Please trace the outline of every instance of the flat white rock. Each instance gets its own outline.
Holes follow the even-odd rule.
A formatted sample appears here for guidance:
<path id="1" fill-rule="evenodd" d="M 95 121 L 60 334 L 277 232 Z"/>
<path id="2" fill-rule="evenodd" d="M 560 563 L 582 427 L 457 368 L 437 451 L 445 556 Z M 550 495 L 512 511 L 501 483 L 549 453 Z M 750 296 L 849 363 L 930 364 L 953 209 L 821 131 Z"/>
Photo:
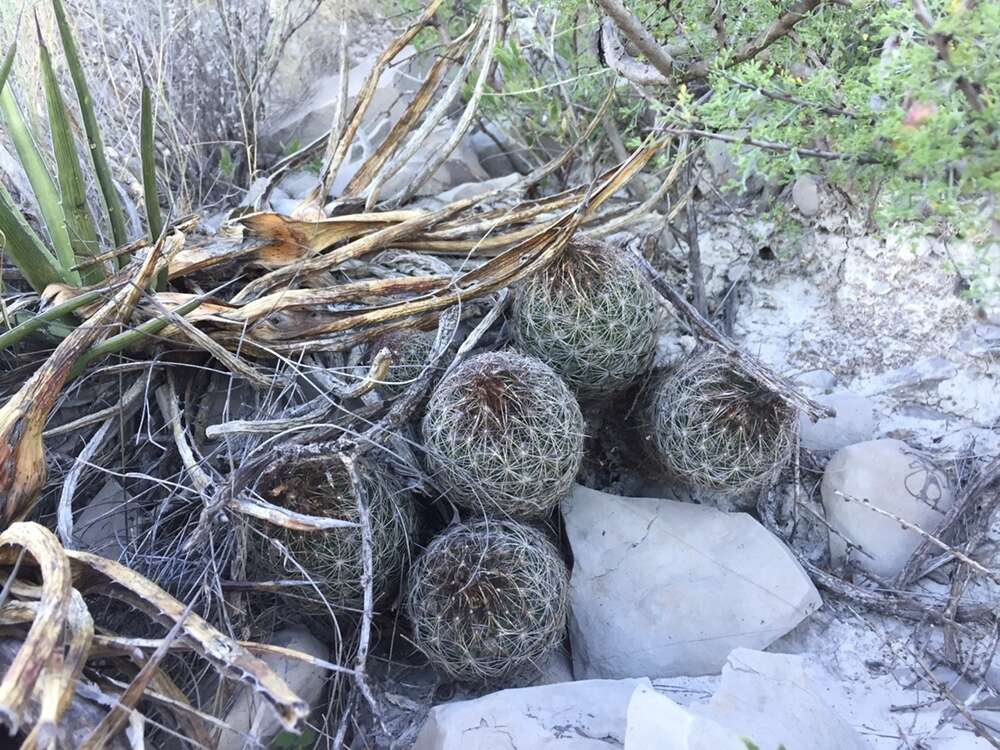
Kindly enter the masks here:
<path id="1" fill-rule="evenodd" d="M 576 679 L 719 674 L 730 652 L 737 647 L 765 648 L 821 606 L 821 599 L 807 575 L 784 544 L 748 515 L 668 500 L 619 497 L 578 486 L 561 506 L 574 559 L 570 590 L 570 634 Z"/>
<path id="2" fill-rule="evenodd" d="M 707 705 L 693 708 L 695 712 L 750 739 L 760 748 L 808 748 L 812 750 L 871 750 L 871 746 L 860 737 L 855 730 L 830 708 L 831 703 L 842 703 L 843 699 L 838 695 L 835 701 L 829 693 L 840 691 L 832 677 L 826 680 L 815 680 L 802 656 L 768 653 L 741 648 L 731 653 L 723 671 L 721 684 Z"/>
<path id="3" fill-rule="evenodd" d="M 638 685 L 650 686 L 649 680 L 591 680 L 498 691 L 476 699 L 443 704 L 432 708 L 412 750 L 606 750 L 623 747 L 629 701 Z"/>
<path id="4" fill-rule="evenodd" d="M 650 687 L 640 685 L 635 691 L 629 704 L 624 750 L 748 750 L 748 745 L 738 735 L 709 719 L 697 715 Z"/>

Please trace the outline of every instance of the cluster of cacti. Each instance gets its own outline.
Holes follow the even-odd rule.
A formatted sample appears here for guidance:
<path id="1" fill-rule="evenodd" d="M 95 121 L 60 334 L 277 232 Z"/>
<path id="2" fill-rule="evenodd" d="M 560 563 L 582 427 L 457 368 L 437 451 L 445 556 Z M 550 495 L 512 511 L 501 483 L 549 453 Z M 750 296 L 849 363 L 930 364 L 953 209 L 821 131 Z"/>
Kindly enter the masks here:
<path id="1" fill-rule="evenodd" d="M 405 599 L 406 612 L 412 625 L 414 642 L 438 669 L 454 679 L 473 682 L 508 681 L 538 666 L 544 656 L 563 638 L 567 611 L 568 577 L 566 567 L 555 547 L 541 532 L 517 522 L 489 519 L 451 527 L 431 543 L 412 568 Z"/>
<path id="2" fill-rule="evenodd" d="M 581 398 L 590 399 L 617 392 L 631 384 L 650 367 L 655 349 L 658 315 L 655 291 L 630 256 L 603 243 L 584 239 L 575 239 L 551 266 L 527 279 L 517 293 L 512 316 L 513 333 L 519 349 L 540 359 L 554 369 Z"/>
<path id="3" fill-rule="evenodd" d="M 736 493 L 761 487 L 775 478 L 788 461 L 794 447 L 797 422 L 797 413 L 782 400 L 739 372 L 724 352 L 713 348 L 699 353 L 682 363 L 651 387 L 647 410 L 647 434 L 652 453 L 670 475 L 687 485 Z"/>
<path id="4" fill-rule="evenodd" d="M 549 367 L 534 358 L 505 351 L 476 355 L 454 370 L 440 383 L 429 402 L 422 424 L 426 460 L 433 479 L 452 503 L 468 509 L 501 517 L 541 518 L 550 512 L 570 488 L 582 461 L 584 426 L 582 414 L 572 393 Z"/>
<path id="5" fill-rule="evenodd" d="M 453 679 L 480 683 L 512 681 L 536 665 L 564 636 L 568 572 L 561 555 L 544 531 L 529 524 L 545 520 L 571 488 L 582 462 L 585 425 L 574 391 L 582 397 L 608 396 L 636 382 L 652 365 L 657 317 L 653 291 L 632 261 L 598 243 L 577 240 L 565 255 L 522 287 L 512 317 L 514 336 L 522 351 L 489 351 L 472 356 L 443 377 L 428 400 L 421 423 L 423 457 L 430 485 L 465 516 L 434 538 L 405 574 L 416 517 L 408 496 L 395 494 L 384 475 L 365 471 L 365 490 L 371 510 L 376 598 L 391 594 L 405 573 L 404 601 L 414 643 L 437 669 Z M 710 349 L 693 356 L 645 388 L 645 437 L 655 458 L 672 477 L 688 485 L 737 492 L 759 487 L 774 478 L 787 461 L 793 446 L 796 412 L 746 376 L 720 349 Z M 354 527 L 310 534 L 281 530 L 261 557 L 271 578 L 300 577 L 289 567 L 289 557 L 320 585 L 324 597 L 339 607 L 358 609 L 363 591 L 359 533 Z M 295 483 L 282 480 L 282 504 L 296 511 L 357 521 L 357 505 L 347 474 L 338 464 L 325 471 L 325 479 L 299 467 Z M 402 329 L 377 339 L 369 349 L 369 359 L 387 350 L 393 365 L 383 390 L 394 393 L 423 374 L 434 334 Z"/>

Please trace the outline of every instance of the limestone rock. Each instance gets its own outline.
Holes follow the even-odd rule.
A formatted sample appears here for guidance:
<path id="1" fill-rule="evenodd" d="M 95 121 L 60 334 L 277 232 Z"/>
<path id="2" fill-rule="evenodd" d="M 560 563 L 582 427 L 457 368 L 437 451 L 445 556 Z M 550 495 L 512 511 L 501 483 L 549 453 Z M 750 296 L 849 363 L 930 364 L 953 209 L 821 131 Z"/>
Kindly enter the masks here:
<path id="1" fill-rule="evenodd" d="M 743 513 L 727 514 L 711 508 L 668 500 L 618 497 L 578 486 L 561 507 L 574 557 L 570 591 L 570 629 L 575 675 L 578 679 L 716 674 L 721 670 L 731 650 L 739 646 L 763 648 L 786 633 L 822 604 L 817 591 L 788 549 L 753 518 Z"/>
<path id="2" fill-rule="evenodd" d="M 116 479 L 110 477 L 98 492 L 82 510 L 74 523 L 74 537 L 82 549 L 115 560 L 120 558 L 128 542 L 129 527 L 128 504 L 130 497 Z"/>
<path id="3" fill-rule="evenodd" d="M 219 739 L 218 750 L 243 750 L 247 742 L 245 735 L 253 731 L 267 747 L 269 740 L 281 730 L 281 725 L 272 708 L 260 693 L 255 693 L 250 687 L 243 687 L 240 691 L 224 720 L 234 731 L 223 731 Z M 301 661 L 268 654 L 259 657 L 278 674 L 296 694 L 315 709 L 322 695 L 328 676 L 328 671 Z M 275 633 L 270 640 L 272 644 L 302 652 L 323 660 L 330 660 L 329 648 L 303 628 L 289 628 Z"/>
<path id="4" fill-rule="evenodd" d="M 808 748 L 812 750 L 870 750 L 870 746 L 831 708 L 831 691 L 840 691 L 831 675 L 819 682 L 800 656 L 767 653 L 741 648 L 732 652 L 722 673 L 722 681 L 707 706 L 694 708 L 695 712 L 751 740 L 760 748 Z"/>
<path id="5" fill-rule="evenodd" d="M 519 170 L 511 156 L 516 147 L 508 143 L 505 135 L 497 127 L 488 125 L 486 130 L 476 130 L 469 137 L 470 144 L 481 164 L 491 178 L 503 177 Z"/>
<path id="6" fill-rule="evenodd" d="M 294 107 L 280 109 L 263 124 L 262 141 L 265 150 L 271 153 L 282 153 L 293 141 L 304 145 L 325 134 L 330 127 L 339 95 L 340 85 L 339 72 L 315 78 L 307 93 Z M 407 47 L 397 57 L 393 65 L 387 67 L 381 76 L 362 124 L 362 131 L 367 132 L 377 128 L 382 121 L 397 121 L 410 101 L 422 78 L 418 73 L 418 57 L 413 47 Z M 347 109 L 348 114 L 379 56 L 380 50 L 375 49 L 348 69 L 348 86 Z"/>
<path id="7" fill-rule="evenodd" d="M 814 216 L 818 213 L 819 207 L 819 196 L 818 187 L 815 178 L 809 175 L 803 175 L 797 178 L 792 188 L 792 199 L 795 205 L 803 216 L 810 217 Z"/>
<path id="8" fill-rule="evenodd" d="M 321 183 L 317 174 L 312 172 L 304 170 L 290 173 L 281 180 L 278 187 L 291 199 L 296 199 L 298 202 L 305 198 L 310 192 Z M 276 200 L 282 200 L 272 194 L 271 201 L 273 206 Z"/>
<path id="9" fill-rule="evenodd" d="M 678 750 L 747 750 L 748 746 L 742 738 L 709 719 L 696 715 L 650 687 L 640 685 L 636 688 L 628 707 L 624 750 Z"/>
<path id="10" fill-rule="evenodd" d="M 412 750 L 568 750 L 604 750 L 623 746 L 628 705 L 634 691 L 639 685 L 650 686 L 649 680 L 590 680 L 499 691 L 476 699 L 440 705 L 431 710 Z"/>
<path id="11" fill-rule="evenodd" d="M 946 475 L 923 454 L 900 440 L 880 439 L 851 445 L 837 452 L 826 466 L 821 487 L 822 499 L 828 521 L 836 531 L 862 548 L 867 555 L 853 550 L 851 560 L 869 573 L 888 580 L 898 574 L 921 539 L 918 533 L 879 513 L 863 503 L 846 499 L 838 493 L 869 502 L 874 506 L 916 525 L 933 535 L 953 501 L 953 493 Z M 847 544 L 836 534 L 830 534 L 831 555 L 836 565 L 846 561 Z"/>
<path id="12" fill-rule="evenodd" d="M 834 451 L 852 444 L 870 440 L 874 437 L 877 421 L 877 406 L 869 399 L 844 390 L 827 395 L 816 396 L 815 400 L 821 404 L 832 408 L 837 412 L 835 417 L 818 419 L 815 423 L 803 414 L 800 419 L 801 447 L 814 451 Z"/>

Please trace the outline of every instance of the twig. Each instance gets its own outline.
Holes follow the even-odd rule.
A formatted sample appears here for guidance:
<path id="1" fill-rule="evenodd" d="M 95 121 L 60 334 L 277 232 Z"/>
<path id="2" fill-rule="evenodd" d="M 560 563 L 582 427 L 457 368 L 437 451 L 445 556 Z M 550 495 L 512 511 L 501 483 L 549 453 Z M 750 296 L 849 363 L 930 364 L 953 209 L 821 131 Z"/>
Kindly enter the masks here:
<path id="1" fill-rule="evenodd" d="M 624 44 L 617 32 L 614 22 L 607 17 L 601 24 L 599 38 L 598 58 L 611 69 L 629 81 L 641 85 L 669 85 L 670 80 L 651 65 L 639 61 L 627 54 Z"/>
<path id="2" fill-rule="evenodd" d="M 688 267 L 693 298 L 694 307 L 702 317 L 708 319 L 708 312 L 700 250 L 696 200 L 688 200 L 686 213 L 687 221 L 686 241 L 688 246 Z M 693 163 L 689 161 L 687 170 L 689 187 L 693 190 L 697 179 L 694 170 Z"/>
<path id="3" fill-rule="evenodd" d="M 674 72 L 676 62 L 666 49 L 659 45 L 642 23 L 625 5 L 621 0 L 597 0 L 598 4 L 615 24 L 649 61 L 653 68 L 665 79 L 669 79 Z M 699 72 L 703 67 L 706 72 L 708 67 L 700 63 Z"/>
<path id="4" fill-rule="evenodd" d="M 390 734 L 378 708 L 378 704 L 367 681 L 367 663 L 374 615 L 372 534 L 370 513 L 367 496 L 354 458 L 342 453 L 340 456 L 349 474 L 357 502 L 362 550 L 362 562 L 363 610 L 359 631 L 357 651 L 354 670 L 354 679 L 360 692 L 365 698 L 386 735 Z"/>
<path id="5" fill-rule="evenodd" d="M 72 502 L 79 479 L 83 471 L 90 465 L 90 461 L 103 444 L 111 427 L 125 418 L 138 398 L 145 390 L 145 378 L 138 378 L 123 396 L 119 404 L 115 405 L 112 415 L 108 417 L 87 443 L 75 460 L 73 466 L 63 479 L 63 485 L 57 507 L 57 518 L 56 529 L 61 542 L 67 548 L 76 546 L 73 539 L 73 515 Z"/>
<path id="6" fill-rule="evenodd" d="M 961 700 L 943 683 L 937 677 L 919 654 L 911 650 L 911 654 L 923 673 L 928 682 L 933 686 L 937 693 L 946 699 L 970 725 L 975 735 L 983 739 L 993 747 L 1000 750 L 1000 742 L 995 735 L 988 731 L 985 725 L 976 718 Z"/>
<path id="7" fill-rule="evenodd" d="M 779 39 L 791 32 L 797 24 L 816 8 L 822 4 L 824 0 L 798 0 L 786 11 L 765 31 L 753 41 L 748 44 L 731 59 L 729 66 L 734 66 L 751 59 L 766 49 Z"/>
<path id="8" fill-rule="evenodd" d="M 945 540 L 954 539 L 957 535 L 958 525 L 968 522 L 969 527 L 978 529 L 980 537 L 990 525 L 990 521 L 1000 503 L 1000 457 L 997 457 L 961 489 L 936 532 L 937 538 Z M 923 538 L 906 563 L 896 579 L 897 585 L 902 588 L 917 580 L 923 573 L 925 562 L 936 545 L 931 540 Z"/>
<path id="9" fill-rule="evenodd" d="M 800 156 L 829 160 L 838 160 L 855 161 L 861 164 L 875 164 L 890 165 L 895 162 L 890 158 L 883 158 L 868 154 L 854 154 L 817 149 L 797 147 L 787 144 L 756 139 L 746 136 L 735 136 L 703 130 L 690 128 L 676 128 L 664 125 L 662 132 L 678 135 L 687 135 L 721 141 L 735 144 L 752 146 L 766 150 L 781 152 L 793 152 Z"/>
<path id="10" fill-rule="evenodd" d="M 702 316 L 688 301 L 669 285 L 661 274 L 653 268 L 643 256 L 634 249 L 630 251 L 650 279 L 655 289 L 684 317 L 690 322 L 700 336 L 720 347 L 749 376 L 756 380 L 768 390 L 776 394 L 785 401 L 801 409 L 813 420 L 837 415 L 835 411 L 807 397 L 795 389 L 786 381 L 739 347 Z"/>
<path id="11" fill-rule="evenodd" d="M 947 544 L 924 530 L 917 525 L 897 515 L 876 506 L 866 498 L 860 498 L 837 490 L 835 494 L 850 502 L 856 502 L 883 516 L 891 519 L 905 528 L 913 531 L 920 535 L 924 540 L 944 551 L 949 555 L 964 563 L 977 572 L 988 578 L 995 583 L 1000 584 L 1000 575 L 990 570 L 961 551 Z"/>

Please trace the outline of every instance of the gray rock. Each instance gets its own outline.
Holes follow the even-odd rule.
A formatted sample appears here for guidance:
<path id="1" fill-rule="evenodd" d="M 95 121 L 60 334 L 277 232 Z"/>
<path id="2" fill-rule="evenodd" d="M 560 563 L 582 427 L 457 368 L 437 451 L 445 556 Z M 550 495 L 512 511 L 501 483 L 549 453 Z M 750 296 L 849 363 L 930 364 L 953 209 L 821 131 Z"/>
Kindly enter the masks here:
<path id="1" fill-rule="evenodd" d="M 561 647 L 552 651 L 541 668 L 540 675 L 533 681 L 532 686 L 540 686 L 574 681 L 571 658 L 566 648 Z"/>
<path id="2" fill-rule="evenodd" d="M 84 508 L 76 519 L 74 525 L 74 537 L 82 549 L 115 560 L 119 559 L 128 542 L 129 525 L 128 520 L 128 503 L 130 498 L 117 480 L 110 478 Z"/>
<path id="3" fill-rule="evenodd" d="M 826 466 L 821 487 L 822 499 L 828 522 L 841 535 L 830 533 L 831 556 L 835 564 L 847 562 L 847 546 L 842 536 L 861 547 L 864 553 L 852 549 L 850 560 L 869 573 L 887 580 L 897 575 L 921 540 L 919 534 L 861 502 L 847 499 L 842 495 L 867 501 L 874 507 L 905 520 L 933 535 L 953 501 L 953 493 L 946 475 L 931 462 L 928 457 L 899 440 L 883 439 L 851 445 L 837 452 Z"/>
<path id="4" fill-rule="evenodd" d="M 760 748 L 808 748 L 812 750 L 870 750 L 870 745 L 829 706 L 845 702 L 832 675 L 807 668 L 807 662 L 799 656 L 767 653 L 741 648 L 732 652 L 722 673 L 722 682 L 707 706 L 693 708 L 694 712 L 751 740 Z"/>
<path id="5" fill-rule="evenodd" d="M 923 388 L 934 386 L 943 381 L 955 377 L 958 373 L 957 367 L 944 357 L 930 357 L 918 361 L 912 365 L 902 367 L 882 373 L 865 381 L 863 390 L 870 395 L 874 395 L 899 391 L 912 388 Z"/>
<path id="6" fill-rule="evenodd" d="M 795 205 L 803 216 L 810 217 L 814 216 L 818 213 L 819 207 L 819 196 L 818 187 L 815 178 L 809 175 L 800 175 L 796 180 L 792 188 L 792 199 Z"/>
<path id="7" fill-rule="evenodd" d="M 518 181 L 522 175 L 516 174 L 508 174 L 508 175 L 488 180 L 463 183 L 456 186 L 434 196 L 434 199 L 444 205 L 453 202 L 477 196 L 495 190 L 508 188 Z"/>
<path id="8" fill-rule="evenodd" d="M 787 548 L 750 516 L 742 513 L 725 514 L 715 509 L 668 500 L 617 497 L 578 486 L 561 507 L 574 557 L 570 591 L 570 633 L 576 678 L 696 675 L 719 673 L 732 649 L 739 646 L 763 648 L 786 633 L 822 604 L 817 591 Z"/>
<path id="9" fill-rule="evenodd" d="M 435 196 L 440 193 L 465 183 L 478 183 L 487 181 L 491 178 L 479 162 L 474 151 L 467 141 L 462 141 L 446 160 L 415 194 L 417 196 Z M 381 197 L 385 199 L 398 195 L 409 186 L 432 155 L 445 146 L 454 129 L 454 123 L 446 121 L 431 133 L 420 153 L 416 155 L 382 186 Z"/>
<path id="10" fill-rule="evenodd" d="M 339 74 L 333 74 L 315 78 L 304 97 L 293 106 L 280 109 L 263 123 L 262 142 L 265 151 L 276 154 L 282 153 L 293 140 L 303 145 L 327 133 L 333 118 L 340 89 Z M 362 133 L 367 133 L 377 128 L 383 120 L 397 121 L 408 104 L 422 77 L 417 74 L 418 63 L 415 48 L 407 47 L 397 57 L 395 63 L 383 71 L 361 126 Z M 349 112 L 379 55 L 379 50 L 373 50 L 370 54 L 356 62 L 348 71 L 348 84 L 347 111 Z"/>
<path id="11" fill-rule="evenodd" d="M 814 451 L 834 451 L 852 444 L 870 440 L 874 437 L 878 418 L 878 409 L 875 402 L 847 391 L 841 391 L 832 394 L 815 396 L 815 400 L 822 405 L 833 408 L 836 412 L 836 417 L 820 419 L 814 423 L 805 415 L 800 416 L 800 428 L 801 444 L 803 448 Z"/>
<path id="12" fill-rule="evenodd" d="M 247 740 L 245 735 L 252 732 L 268 747 L 268 741 L 281 730 L 281 725 L 271 706 L 260 694 L 244 686 L 237 694 L 234 702 L 223 721 L 235 731 L 225 731 L 221 733 L 217 750 L 242 750 L 258 746 Z M 328 671 L 300 660 L 265 654 L 260 658 L 280 676 L 293 692 L 315 709 L 319 705 L 328 677 Z M 330 660 L 329 648 L 303 628 L 289 628 L 275 633 L 270 640 L 271 644 L 302 652 L 323 660 Z"/>
<path id="13" fill-rule="evenodd" d="M 649 680 L 590 680 L 499 691 L 476 699 L 441 705 L 431 710 L 412 750 L 583 750 L 604 750 L 623 746 L 628 705 L 634 691 L 639 685 L 649 687 Z"/>
<path id="14" fill-rule="evenodd" d="M 816 393 L 830 393 L 837 387 L 837 378 L 831 371 L 820 369 L 799 373 L 793 379 L 796 384 Z"/>
<path id="15" fill-rule="evenodd" d="M 697 684 L 710 678 L 659 680 L 654 683 L 655 690 L 642 686 L 637 688 L 629 705 L 625 750 L 747 750 L 749 740 L 755 747 L 770 750 L 780 748 L 818 750 L 872 750 L 838 711 L 848 707 L 848 698 L 833 675 L 810 661 L 798 656 L 768 653 L 740 648 L 731 653 L 716 685 Z M 706 687 L 712 696 L 706 700 Z"/>
<path id="16" fill-rule="evenodd" d="M 481 130 L 474 131 L 469 138 L 470 145 L 482 166 L 491 178 L 503 177 L 517 171 L 514 163 L 507 153 L 513 149 L 506 144 L 506 139 L 495 128 L 491 128 L 489 133 Z"/>
<path id="17" fill-rule="evenodd" d="M 710 140 L 704 145 L 704 154 L 716 186 L 723 187 L 738 176 L 739 172 L 733 156 L 733 145 L 722 141 Z"/>
<path id="18" fill-rule="evenodd" d="M 295 210 L 302 204 L 302 200 L 294 198 L 276 199 L 272 198 L 270 202 L 271 211 L 286 216 L 292 216 Z"/>
<path id="19" fill-rule="evenodd" d="M 281 180 L 278 187 L 292 199 L 303 199 L 316 187 L 320 184 L 319 176 L 312 172 L 304 170 L 290 173 Z M 275 200 L 272 195 L 272 205 Z"/>

